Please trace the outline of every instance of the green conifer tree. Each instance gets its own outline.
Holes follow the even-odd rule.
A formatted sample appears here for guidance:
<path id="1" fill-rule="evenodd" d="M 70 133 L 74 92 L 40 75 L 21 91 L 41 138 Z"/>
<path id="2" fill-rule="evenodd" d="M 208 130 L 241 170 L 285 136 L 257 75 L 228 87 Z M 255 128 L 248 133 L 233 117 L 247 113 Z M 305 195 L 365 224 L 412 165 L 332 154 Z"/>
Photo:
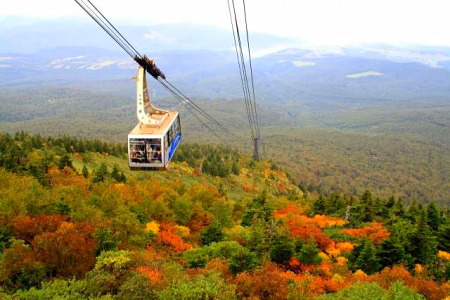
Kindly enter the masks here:
<path id="1" fill-rule="evenodd" d="M 440 214 L 439 210 L 434 202 L 432 202 L 428 204 L 426 209 L 427 219 L 427 223 L 434 232 L 437 232 L 441 223 Z"/>
<path id="2" fill-rule="evenodd" d="M 231 171 L 234 175 L 239 175 L 239 169 L 238 164 L 236 160 L 233 160 Z"/>
<path id="3" fill-rule="evenodd" d="M 318 255 L 319 251 L 319 249 L 314 241 L 311 237 L 306 244 L 304 244 L 297 256 L 297 257 L 302 263 L 309 264 L 318 264 L 322 262 L 322 258 Z"/>
<path id="4" fill-rule="evenodd" d="M 313 210 L 314 214 L 324 214 L 326 210 L 326 203 L 325 196 L 324 196 L 321 194 L 320 194 L 318 199 L 313 203 Z"/>
<path id="5" fill-rule="evenodd" d="M 364 246 L 358 257 L 355 262 L 355 267 L 356 269 L 360 269 L 367 273 L 368 274 L 372 274 L 376 272 L 378 272 L 381 267 L 379 260 L 377 256 L 377 252 L 372 242 L 365 240 Z"/>
<path id="6" fill-rule="evenodd" d="M 418 220 L 414 232 L 410 235 L 409 242 L 407 246 L 408 253 L 410 254 L 413 260 L 412 263 L 427 264 L 432 262 L 436 255 L 437 248 L 437 244 L 436 237 L 434 236 L 432 231 L 427 223 L 426 212 L 427 211 L 423 211 L 422 215 Z"/>
<path id="7" fill-rule="evenodd" d="M 405 258 L 405 250 L 403 245 L 400 240 L 397 236 L 393 236 L 388 239 L 384 241 L 380 244 L 380 248 L 377 255 L 380 263 L 382 267 L 390 267 L 402 263 Z"/>
<path id="8" fill-rule="evenodd" d="M 95 171 L 95 176 L 93 180 L 95 182 L 103 182 L 108 176 L 109 175 L 107 167 L 105 163 L 102 163 L 99 168 Z"/>
<path id="9" fill-rule="evenodd" d="M 83 165 L 82 172 L 82 174 L 84 178 L 88 178 L 89 176 L 89 172 L 86 166 L 87 165 Z"/>
<path id="10" fill-rule="evenodd" d="M 393 208 L 395 205 L 395 201 L 394 196 L 390 196 L 386 202 L 385 202 L 383 207 L 382 208 L 381 214 L 384 219 L 385 219 L 389 218 L 392 212 Z"/>
<path id="11" fill-rule="evenodd" d="M 360 203 L 358 207 L 357 217 L 359 221 L 364 222 L 372 222 L 375 214 L 374 211 L 374 203 L 372 195 L 370 191 L 366 190 L 362 196 L 360 200 Z"/>
<path id="12" fill-rule="evenodd" d="M 284 263 L 288 263 L 294 252 L 294 243 L 291 237 L 287 235 L 283 235 L 279 234 L 273 238 L 273 242 L 270 249 L 270 255 L 271 261 L 282 264 Z"/>
<path id="13" fill-rule="evenodd" d="M 61 158 L 58 164 L 58 168 L 60 169 L 64 169 L 65 167 L 69 167 L 73 169 L 72 160 L 70 156 L 66 152 Z"/>

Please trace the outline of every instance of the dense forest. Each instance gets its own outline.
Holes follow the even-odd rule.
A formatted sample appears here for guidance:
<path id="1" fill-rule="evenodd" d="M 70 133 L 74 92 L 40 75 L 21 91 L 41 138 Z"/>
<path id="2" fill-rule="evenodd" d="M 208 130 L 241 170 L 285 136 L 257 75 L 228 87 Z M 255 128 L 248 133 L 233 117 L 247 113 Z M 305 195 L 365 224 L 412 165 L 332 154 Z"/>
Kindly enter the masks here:
<path id="1" fill-rule="evenodd" d="M 262 153 L 266 159 L 272 159 L 288 171 L 294 181 L 305 191 L 330 195 L 334 193 L 345 193 L 357 197 L 369 188 L 375 196 L 384 198 L 401 196 L 408 205 L 414 202 L 425 204 L 435 202 L 442 206 L 448 206 L 450 195 L 450 125 L 449 121 L 450 109 L 448 102 L 428 100 L 405 102 L 400 99 L 389 101 L 373 99 L 366 101 L 355 99 L 342 102 L 329 95 L 314 100 L 302 95 L 277 101 L 264 100 L 259 112 L 263 134 Z M 133 106 L 134 90 L 129 90 L 130 95 L 95 89 L 81 90 L 77 88 L 34 88 L 28 86 L 22 89 L 7 89 L 0 91 L 0 129 L 13 135 L 20 130 L 50 136 L 67 136 L 114 141 L 125 141 L 127 134 L 136 124 Z M 198 104 L 232 132 L 233 136 L 226 134 L 215 137 L 188 111 L 174 99 L 158 98 L 154 102 L 159 106 L 179 110 L 181 114 L 184 143 L 218 144 L 225 143 L 248 154 L 252 151 L 252 142 L 249 138 L 243 101 L 239 99 L 199 99 Z"/>
<path id="2" fill-rule="evenodd" d="M 197 144 L 182 144 L 167 172 L 130 171 L 127 166 L 125 145 L 65 136 L 46 137 L 21 133 L 0 135 L 0 298 L 5 299 L 361 299 L 445 299 L 450 296 L 450 212 L 448 208 L 434 203 L 405 202 L 400 194 L 381 197 L 376 189 L 353 193 L 324 192 L 297 184 L 279 165 L 271 161 L 254 162 L 249 156 L 226 147 Z"/>

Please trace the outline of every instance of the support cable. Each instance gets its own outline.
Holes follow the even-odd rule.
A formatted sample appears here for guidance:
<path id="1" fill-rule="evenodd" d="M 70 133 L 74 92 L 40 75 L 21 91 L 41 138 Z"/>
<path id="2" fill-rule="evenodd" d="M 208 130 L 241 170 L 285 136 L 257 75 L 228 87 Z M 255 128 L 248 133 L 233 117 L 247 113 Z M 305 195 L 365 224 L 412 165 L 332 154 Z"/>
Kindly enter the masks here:
<path id="1" fill-rule="evenodd" d="M 242 0 L 243 4 L 243 11 L 247 43 L 248 57 L 250 74 L 247 76 L 247 70 L 240 32 L 238 19 L 234 0 L 228 0 L 228 7 L 235 46 L 236 53 L 244 97 L 249 125 L 250 130 L 254 146 L 254 159 L 259 161 L 259 145 L 261 141 L 260 118 L 257 112 L 256 98 L 255 93 L 253 74 L 253 69 L 251 59 L 251 55 L 249 37 L 248 31 L 247 14 L 245 3 L 245 0 Z M 250 84 L 249 81 L 249 76 L 250 78 Z"/>

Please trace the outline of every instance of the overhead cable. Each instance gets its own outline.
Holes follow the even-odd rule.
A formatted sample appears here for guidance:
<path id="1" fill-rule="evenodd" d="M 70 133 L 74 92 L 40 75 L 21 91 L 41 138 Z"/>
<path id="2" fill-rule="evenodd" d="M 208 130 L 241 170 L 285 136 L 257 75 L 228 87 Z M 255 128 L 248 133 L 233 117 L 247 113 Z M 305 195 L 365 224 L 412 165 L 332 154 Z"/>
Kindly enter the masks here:
<path id="1" fill-rule="evenodd" d="M 131 44 L 109 21 L 97 8 L 90 0 L 73 0 L 112 38 L 131 58 L 132 58 L 139 64 L 176 98 L 187 105 L 189 111 L 210 131 L 218 138 L 217 134 L 214 129 L 205 122 L 201 120 L 197 113 L 202 116 L 214 126 L 228 134 L 230 133 L 225 126 L 221 124 L 193 101 L 185 95 L 165 78 L 164 74 L 154 65 L 153 61 L 144 56 L 141 55 Z"/>
<path id="2" fill-rule="evenodd" d="M 251 54 L 248 30 L 247 15 L 245 3 L 245 0 L 242 1 L 243 5 L 243 11 L 245 26 L 247 45 L 247 49 L 248 63 L 251 74 L 247 74 L 247 66 L 243 48 L 239 26 L 239 21 L 234 0 L 228 0 L 228 6 L 235 47 L 239 70 L 241 80 L 249 127 L 254 145 L 254 159 L 259 161 L 259 153 L 258 148 L 261 141 L 260 120 L 257 111 L 253 74 L 253 69 L 251 59 Z M 250 76 L 250 82 L 248 81 Z"/>

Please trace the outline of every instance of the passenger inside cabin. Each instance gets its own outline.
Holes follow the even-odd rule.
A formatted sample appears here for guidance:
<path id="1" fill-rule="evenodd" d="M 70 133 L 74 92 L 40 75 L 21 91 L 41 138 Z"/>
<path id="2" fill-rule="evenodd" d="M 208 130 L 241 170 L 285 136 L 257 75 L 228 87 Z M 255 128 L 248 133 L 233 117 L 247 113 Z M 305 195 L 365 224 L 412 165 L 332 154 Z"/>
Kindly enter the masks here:
<path id="1" fill-rule="evenodd" d="M 157 158 L 158 162 L 162 162 L 162 160 L 161 151 L 157 151 Z"/>
<path id="2" fill-rule="evenodd" d="M 143 150 L 138 146 L 140 145 L 134 145 L 131 152 L 131 161 L 134 162 L 142 162 L 143 158 L 144 160 Z"/>

